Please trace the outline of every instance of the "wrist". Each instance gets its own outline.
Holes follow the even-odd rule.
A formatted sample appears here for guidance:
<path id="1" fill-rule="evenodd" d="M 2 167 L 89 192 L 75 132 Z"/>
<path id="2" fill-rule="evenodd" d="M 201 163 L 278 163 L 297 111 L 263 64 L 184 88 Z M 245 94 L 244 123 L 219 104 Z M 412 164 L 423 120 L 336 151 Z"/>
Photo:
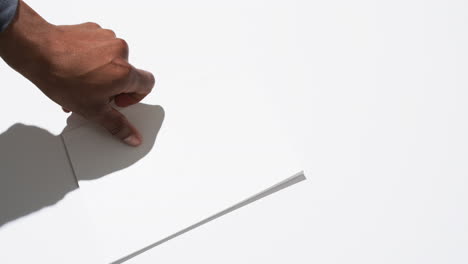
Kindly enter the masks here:
<path id="1" fill-rule="evenodd" d="M 41 49 L 47 45 L 47 38 L 43 37 L 53 30 L 54 25 L 50 24 L 24 2 L 20 0 L 18 4 L 17 11 L 14 19 L 6 29 L 4 32 L 0 33 L 0 55 L 10 66 L 24 75 L 32 69 L 27 69 L 33 67 L 33 61 L 36 60 L 41 59 Z"/>

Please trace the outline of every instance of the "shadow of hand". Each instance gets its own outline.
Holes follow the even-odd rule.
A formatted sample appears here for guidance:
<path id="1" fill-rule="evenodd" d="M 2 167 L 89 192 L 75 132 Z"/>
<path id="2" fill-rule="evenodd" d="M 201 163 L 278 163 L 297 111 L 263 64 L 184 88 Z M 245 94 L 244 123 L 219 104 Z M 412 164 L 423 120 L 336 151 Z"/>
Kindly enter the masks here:
<path id="1" fill-rule="evenodd" d="M 0 229 L 4 224 L 58 202 L 68 193 L 79 187 L 69 159 L 61 136 L 55 136 L 43 129 L 37 127 L 20 124 L 15 124 L 0 136 Z M 97 152 L 77 152 L 95 161 L 97 164 L 78 176 L 79 180 L 93 180 L 130 166 L 145 156 L 152 148 L 164 118 L 164 111 L 162 107 L 142 104 L 138 104 L 128 108 L 125 114 L 131 119 L 135 119 L 143 133 L 144 141 L 139 148 L 126 147 L 118 151 L 106 149 L 106 144 Z M 81 125 L 90 126 L 78 117 L 71 115 L 67 121 L 67 126 L 62 134 L 70 134 L 81 129 Z M 97 126 L 94 131 L 98 134 L 102 133 Z M 88 138 L 79 138 L 81 142 L 86 142 Z M 109 136 L 110 140 L 116 140 Z M 123 145 L 119 141 L 115 143 Z M 77 160 L 81 157 L 73 157 Z"/>

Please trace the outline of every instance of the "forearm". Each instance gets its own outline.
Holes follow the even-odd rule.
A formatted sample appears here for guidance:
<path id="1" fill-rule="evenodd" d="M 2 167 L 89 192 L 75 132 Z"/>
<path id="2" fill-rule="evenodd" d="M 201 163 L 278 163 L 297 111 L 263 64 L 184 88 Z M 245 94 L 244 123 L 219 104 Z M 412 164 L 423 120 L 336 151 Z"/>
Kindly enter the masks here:
<path id="1" fill-rule="evenodd" d="M 24 2 L 19 1 L 15 16 L 9 25 L 4 31 L 0 33 L 0 56 L 13 68 L 30 79 L 31 73 L 35 68 L 32 62 L 41 60 L 41 49 L 47 45 L 45 36 L 47 36 L 46 32 L 52 30 L 52 26 Z"/>

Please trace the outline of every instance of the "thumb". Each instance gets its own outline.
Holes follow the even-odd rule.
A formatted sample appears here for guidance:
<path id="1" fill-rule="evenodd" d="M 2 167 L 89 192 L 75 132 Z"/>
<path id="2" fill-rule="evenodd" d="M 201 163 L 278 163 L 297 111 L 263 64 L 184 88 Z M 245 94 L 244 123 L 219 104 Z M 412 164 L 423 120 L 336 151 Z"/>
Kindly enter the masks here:
<path id="1" fill-rule="evenodd" d="M 98 116 L 97 121 L 99 124 L 105 128 L 114 136 L 125 143 L 131 146 L 137 146 L 141 144 L 142 140 L 141 134 L 138 131 L 127 119 L 124 115 L 112 107 L 108 105 L 108 109 Z"/>

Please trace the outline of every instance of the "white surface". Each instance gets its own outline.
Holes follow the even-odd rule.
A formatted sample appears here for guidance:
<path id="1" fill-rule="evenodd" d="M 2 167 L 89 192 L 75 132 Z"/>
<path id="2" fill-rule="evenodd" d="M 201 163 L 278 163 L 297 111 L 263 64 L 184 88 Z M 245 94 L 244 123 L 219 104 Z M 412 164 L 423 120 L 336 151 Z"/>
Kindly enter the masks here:
<path id="1" fill-rule="evenodd" d="M 249 197 L 218 212 L 195 223 L 180 230 L 149 245 L 123 257 L 111 263 L 113 264 L 117 264 L 126 262 L 158 246 L 184 234 L 219 218 L 242 208 L 264 198 L 294 185 L 302 181 L 307 180 L 303 172 L 299 172 L 294 175 L 283 180 L 265 189 L 260 192 Z M 151 228 L 155 228 L 154 226 Z"/>
<path id="2" fill-rule="evenodd" d="M 205 125 L 197 123 L 197 116 L 203 114 L 223 123 L 213 135 L 232 135 L 222 126 L 235 117 L 235 111 L 225 119 L 216 115 L 216 98 L 233 96 L 239 106 L 250 103 L 248 94 L 236 94 L 238 88 L 252 88 L 254 94 L 268 98 L 269 110 L 277 112 L 275 123 L 287 142 L 300 154 L 309 182 L 235 213 L 171 241 L 135 258 L 132 263 L 445 263 L 466 263 L 468 259 L 467 159 L 468 154 L 467 97 L 467 1 L 344 1 L 191 1 L 133 1 L 130 7 L 127 1 L 34 1 L 30 3 L 53 22 L 66 24 L 93 20 L 113 29 L 130 43 L 132 61 L 138 66 L 156 72 L 159 81 L 155 91 L 145 103 L 160 104 L 178 91 L 179 104 L 165 108 L 167 116 L 193 115 L 193 123 L 184 125 L 188 130 Z M 23 104 L 11 99 L 0 106 L 3 113 L 0 130 L 5 130 L 16 122 L 33 124 L 58 134 L 65 121 L 58 109 L 28 83 L 9 71 L 2 71 L 2 79 L 7 80 L 12 98 L 23 98 Z M 196 129 L 194 137 L 207 131 Z M 301 206 L 289 206 L 300 199 Z"/>
<path id="3" fill-rule="evenodd" d="M 256 89 L 247 83 L 236 89 L 239 95 L 219 96 L 212 102 L 206 102 L 201 106 L 194 105 L 190 108 L 190 113 L 179 114 L 165 109 L 164 120 L 152 150 L 133 165 L 121 170 L 107 170 L 117 166 L 141 150 L 149 149 L 145 144 L 139 149 L 131 148 L 108 136 L 105 131 L 94 126 L 82 126 L 64 133 L 63 137 L 77 178 L 80 182 L 80 191 L 87 199 L 88 210 L 97 231 L 95 235 L 104 258 L 98 262 L 108 263 L 117 260 L 154 242 L 168 236 L 209 216 L 280 180 L 292 175 L 301 169 L 298 158 L 290 149 L 288 143 L 284 141 L 271 117 L 264 108 L 265 104 L 264 99 L 254 93 Z M 150 112 L 140 111 L 133 106 L 123 112 L 141 130 L 145 141 L 152 141 L 150 134 L 155 130 L 153 123 L 161 124 L 163 110 Z M 166 109 L 178 109 L 180 95 L 183 89 L 173 89 L 165 100 L 160 100 L 162 107 Z M 207 85 L 197 92 L 203 97 L 216 87 Z M 107 174 L 106 171 L 116 171 L 94 181 L 87 181 Z M 242 96 L 250 92 L 250 100 L 242 100 Z M 212 114 L 209 109 L 217 109 Z M 198 98 L 193 94 L 192 99 Z M 237 105 L 242 101 L 242 106 Z"/>

